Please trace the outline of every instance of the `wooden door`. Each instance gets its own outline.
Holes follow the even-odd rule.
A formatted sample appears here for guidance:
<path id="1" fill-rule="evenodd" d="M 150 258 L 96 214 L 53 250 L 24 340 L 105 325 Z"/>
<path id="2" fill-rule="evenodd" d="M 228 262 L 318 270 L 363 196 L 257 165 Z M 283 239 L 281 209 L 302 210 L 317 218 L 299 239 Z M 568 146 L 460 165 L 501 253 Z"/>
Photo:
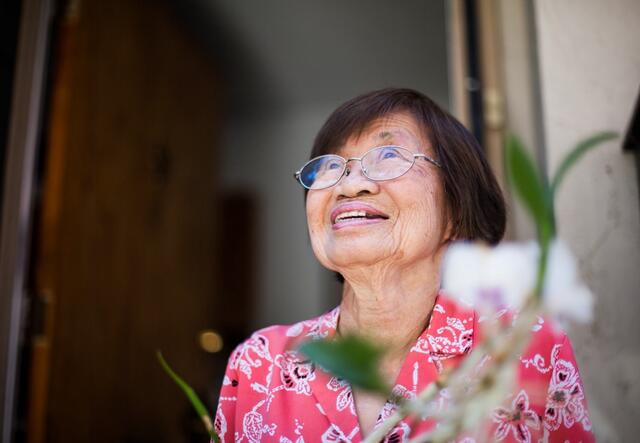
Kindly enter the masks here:
<path id="1" fill-rule="evenodd" d="M 69 1 L 54 52 L 43 178 L 41 212 L 34 266 L 34 291 L 48 307 L 45 324 L 34 345 L 30 387 L 28 440 L 53 442 L 182 442 L 201 431 L 184 397 L 161 370 L 154 354 L 160 348 L 171 365 L 211 401 L 219 360 L 201 350 L 197 341 L 199 331 L 216 326 L 216 167 L 221 89 L 212 58 L 179 22 L 166 2 L 151 0 Z"/>

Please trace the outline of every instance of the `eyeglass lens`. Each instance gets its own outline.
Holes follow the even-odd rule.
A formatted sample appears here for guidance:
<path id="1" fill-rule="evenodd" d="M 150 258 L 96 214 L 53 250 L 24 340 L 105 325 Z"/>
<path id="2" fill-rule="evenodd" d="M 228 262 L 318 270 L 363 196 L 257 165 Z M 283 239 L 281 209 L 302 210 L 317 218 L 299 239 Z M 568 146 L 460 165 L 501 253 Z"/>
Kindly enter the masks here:
<path id="1" fill-rule="evenodd" d="M 407 172 L 411 167 L 414 161 L 413 154 L 409 151 L 399 147 L 391 146 L 387 146 L 368 151 L 362 159 L 362 166 L 366 174 L 370 179 L 377 180 L 389 180 L 400 176 Z"/>
<path id="2" fill-rule="evenodd" d="M 406 149 L 394 146 L 385 146 L 368 151 L 361 159 L 361 164 L 364 174 L 372 180 L 389 180 L 403 175 L 410 169 L 414 162 L 414 155 Z M 300 174 L 300 180 L 304 186 L 310 189 L 323 189 L 335 185 L 343 175 L 346 165 L 345 159 L 336 155 L 325 155 L 313 159 L 304 166 Z"/>
<path id="3" fill-rule="evenodd" d="M 338 182 L 344 171 L 345 165 L 345 160 L 341 157 L 334 155 L 326 155 L 315 158 L 304 166 L 301 172 L 300 179 L 304 186 L 310 189 L 321 189 L 332 186 Z"/>

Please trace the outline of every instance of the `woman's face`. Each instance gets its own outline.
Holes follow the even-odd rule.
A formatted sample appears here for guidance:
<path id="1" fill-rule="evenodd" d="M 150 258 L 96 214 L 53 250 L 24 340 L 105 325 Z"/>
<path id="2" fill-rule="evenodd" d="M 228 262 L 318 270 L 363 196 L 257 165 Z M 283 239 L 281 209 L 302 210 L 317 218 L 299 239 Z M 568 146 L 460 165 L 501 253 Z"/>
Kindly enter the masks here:
<path id="1" fill-rule="evenodd" d="M 343 176 L 339 183 L 327 189 L 309 191 L 306 200 L 306 211 L 312 247 L 317 257 L 325 267 L 341 272 L 369 265 L 391 263 L 398 265 L 409 265 L 439 256 L 447 224 L 443 217 L 444 198 L 438 167 L 418 157 L 412 168 L 401 177 L 386 181 L 371 181 L 363 175 L 360 163 L 356 161 L 349 162 L 350 174 Z M 334 153 L 346 158 L 360 157 L 372 148 L 384 145 L 397 145 L 416 153 L 421 153 L 434 157 L 434 152 L 427 137 L 412 116 L 406 113 L 394 113 L 387 117 L 373 121 L 359 137 L 352 137 Z M 345 218 L 341 214 L 354 211 L 366 212 L 367 218 Z"/>

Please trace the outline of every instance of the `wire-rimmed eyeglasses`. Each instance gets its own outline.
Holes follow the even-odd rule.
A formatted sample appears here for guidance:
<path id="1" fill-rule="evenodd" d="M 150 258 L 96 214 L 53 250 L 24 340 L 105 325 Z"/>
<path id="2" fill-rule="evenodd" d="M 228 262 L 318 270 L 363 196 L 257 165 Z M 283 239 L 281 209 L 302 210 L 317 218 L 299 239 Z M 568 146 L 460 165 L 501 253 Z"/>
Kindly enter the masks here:
<path id="1" fill-rule="evenodd" d="M 436 166 L 441 167 L 438 161 L 424 154 L 414 153 L 403 147 L 392 145 L 374 147 L 359 158 L 355 157 L 346 159 L 338 155 L 333 154 L 323 155 L 310 160 L 294 173 L 294 178 L 305 188 L 311 190 L 318 190 L 328 188 L 337 184 L 344 175 L 349 175 L 348 163 L 352 161 L 359 161 L 364 175 L 369 179 L 375 181 L 381 181 L 395 179 L 407 173 L 415 163 L 416 159 L 422 158 Z"/>

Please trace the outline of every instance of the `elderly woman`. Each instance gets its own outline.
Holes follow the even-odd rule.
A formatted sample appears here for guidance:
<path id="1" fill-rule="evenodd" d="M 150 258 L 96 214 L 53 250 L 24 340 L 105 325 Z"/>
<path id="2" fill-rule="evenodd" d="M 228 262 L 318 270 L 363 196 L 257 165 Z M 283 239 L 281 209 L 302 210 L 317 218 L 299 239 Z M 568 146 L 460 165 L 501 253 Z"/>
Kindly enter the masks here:
<path id="1" fill-rule="evenodd" d="M 380 370 L 397 395 L 411 397 L 433 382 L 444 368 L 458 365 L 475 343 L 478 318 L 473 311 L 440 294 L 440 266 L 448 244 L 455 240 L 477 240 L 496 245 L 505 230 L 505 207 L 501 192 L 480 148 L 470 133 L 455 119 L 424 95 L 408 89 L 385 89 L 356 97 L 333 112 L 316 137 L 310 159 L 295 175 L 305 189 L 308 229 L 315 255 L 324 266 L 338 273 L 344 281 L 341 305 L 325 315 L 289 326 L 274 326 L 256 332 L 232 353 L 223 384 L 215 424 L 223 441 L 352 442 L 361 440 L 394 411 L 396 405 L 387 399 L 357 390 L 307 361 L 295 350 L 302 340 L 356 333 L 387 348 Z M 544 323 L 533 335 L 531 343 L 521 357 L 518 369 L 519 385 L 504 406 L 493 411 L 490 440 L 537 441 L 589 441 L 593 439 L 581 383 L 569 341 L 562 333 Z M 408 417 L 389 433 L 387 441 L 398 441 L 437 425 L 431 418 Z"/>

